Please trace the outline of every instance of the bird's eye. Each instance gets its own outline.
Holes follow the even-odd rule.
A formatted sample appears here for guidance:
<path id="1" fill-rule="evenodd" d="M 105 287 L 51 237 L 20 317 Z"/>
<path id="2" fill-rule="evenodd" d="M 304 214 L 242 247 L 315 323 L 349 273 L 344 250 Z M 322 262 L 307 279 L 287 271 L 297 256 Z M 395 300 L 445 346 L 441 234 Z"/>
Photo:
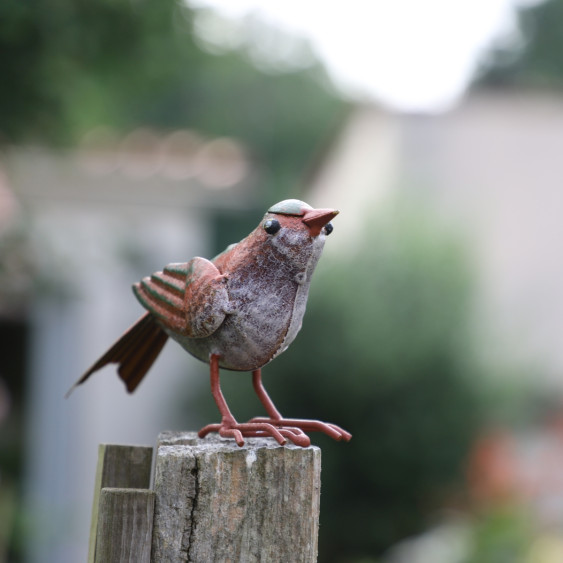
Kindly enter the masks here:
<path id="1" fill-rule="evenodd" d="M 276 233 L 280 230 L 281 226 L 279 222 L 275 219 L 268 219 L 270 220 L 265 221 L 263 225 L 264 230 L 269 234 L 272 235 Z"/>
<path id="2" fill-rule="evenodd" d="M 331 234 L 333 231 L 333 226 L 331 222 L 330 222 L 325 225 L 324 229 L 327 236 Z"/>

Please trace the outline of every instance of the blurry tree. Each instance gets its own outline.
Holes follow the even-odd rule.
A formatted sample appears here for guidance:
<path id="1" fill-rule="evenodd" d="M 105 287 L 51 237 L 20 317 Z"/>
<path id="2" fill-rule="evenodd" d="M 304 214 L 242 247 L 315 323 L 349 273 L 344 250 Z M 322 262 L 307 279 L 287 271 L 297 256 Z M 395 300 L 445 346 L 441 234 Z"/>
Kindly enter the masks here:
<path id="1" fill-rule="evenodd" d="M 293 189 L 317 145 L 340 120 L 345 105 L 328 87 L 322 68 L 317 63 L 289 72 L 264 73 L 256 68 L 242 50 L 227 51 L 217 57 L 198 48 L 194 31 L 194 12 L 183 2 L 168 0 L 153 2 L 146 0 L 60 0 L 56 2 L 7 0 L 0 5 L 0 75 L 5 86 L 0 92 L 0 133 L 7 141 L 73 145 L 93 128 L 102 125 L 124 132 L 140 126 L 169 129 L 187 127 L 212 136 L 234 136 L 244 141 L 272 173 L 267 178 L 274 193 Z"/>
<path id="2" fill-rule="evenodd" d="M 465 458 L 481 419 L 481 396 L 472 357 L 468 326 L 470 283 L 462 248 L 432 223 L 421 208 L 409 212 L 400 204 L 395 210 L 366 220 L 362 242 L 343 257 L 324 256 L 315 275 L 302 331 L 289 350 L 264 369 L 265 384 L 282 413 L 287 416 L 318 418 L 336 423 L 351 431 L 354 439 L 348 444 L 336 443 L 318 434 L 312 438 L 323 450 L 323 488 L 330 492 L 322 497 L 320 540 L 320 562 L 353 561 L 352 556 L 375 556 L 400 539 L 421 530 L 431 510 L 443 505 L 444 499 L 461 481 Z M 262 411 L 257 401 L 250 404 L 251 386 L 244 374 L 224 374 L 222 386 L 236 415 L 243 420 Z M 202 423 L 218 417 L 211 399 L 198 397 L 192 408 L 207 407 Z M 338 236 L 338 221 L 333 236 Z"/>
<path id="3" fill-rule="evenodd" d="M 563 0 L 549 0 L 522 7 L 518 10 L 518 21 L 521 35 L 516 41 L 512 40 L 501 44 L 490 53 L 483 65 L 476 84 L 497 87 L 563 88 L 563 36 L 560 31 L 563 20 Z"/>
<path id="4" fill-rule="evenodd" d="M 470 551 L 461 563 L 494 563 L 505 562 L 548 561 L 553 558 L 548 555 L 548 549 L 540 556 L 541 544 L 541 538 L 535 529 L 529 511 L 515 502 L 489 507 L 477 514 L 472 523 Z M 557 560 L 557 554 L 552 560 Z"/>

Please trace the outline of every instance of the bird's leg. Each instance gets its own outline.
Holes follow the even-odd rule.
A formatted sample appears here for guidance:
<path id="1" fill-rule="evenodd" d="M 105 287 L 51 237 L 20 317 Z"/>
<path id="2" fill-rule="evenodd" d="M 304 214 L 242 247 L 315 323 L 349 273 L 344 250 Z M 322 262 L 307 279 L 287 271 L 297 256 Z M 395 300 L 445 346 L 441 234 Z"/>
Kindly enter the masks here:
<path id="1" fill-rule="evenodd" d="M 261 373 L 261 369 L 257 369 L 252 372 L 253 386 L 256 393 L 270 418 L 256 417 L 249 422 L 259 422 L 263 423 L 267 422 L 277 427 L 281 430 L 284 429 L 295 433 L 299 436 L 303 435 L 303 431 L 319 431 L 324 433 L 336 440 L 342 440 L 349 441 L 353 435 L 336 425 L 315 420 L 301 419 L 284 419 L 271 400 L 262 383 Z"/>
<path id="2" fill-rule="evenodd" d="M 252 381 L 254 389 L 260 401 L 264 407 L 266 411 L 271 418 L 275 420 L 281 420 L 282 416 L 273 403 L 263 385 L 261 375 L 261 368 L 253 371 L 252 374 Z"/>
<path id="3" fill-rule="evenodd" d="M 212 354 L 210 357 L 210 377 L 212 394 L 222 418 L 220 424 L 211 424 L 207 425 L 200 430 L 198 434 L 201 439 L 211 432 L 218 432 L 220 436 L 227 438 L 234 438 L 238 446 L 244 446 L 244 441 L 243 437 L 261 437 L 270 436 L 277 440 L 281 445 L 286 444 L 288 438 L 300 445 L 310 445 L 301 443 L 298 437 L 296 440 L 294 434 L 295 433 L 283 428 L 278 429 L 268 421 L 253 421 L 246 423 L 239 424 L 232 414 L 227 404 L 220 387 L 219 362 L 219 355 Z"/>
<path id="4" fill-rule="evenodd" d="M 199 431 L 199 436 L 202 438 L 210 432 L 214 431 L 218 431 L 220 435 L 229 434 L 223 437 L 230 437 L 234 438 L 238 445 L 242 446 L 244 442 L 242 435 L 239 431 L 234 428 L 237 423 L 228 406 L 225 399 L 220 386 L 219 355 L 212 354 L 210 357 L 210 382 L 212 395 L 221 415 L 221 423 L 208 425 L 203 428 Z"/>

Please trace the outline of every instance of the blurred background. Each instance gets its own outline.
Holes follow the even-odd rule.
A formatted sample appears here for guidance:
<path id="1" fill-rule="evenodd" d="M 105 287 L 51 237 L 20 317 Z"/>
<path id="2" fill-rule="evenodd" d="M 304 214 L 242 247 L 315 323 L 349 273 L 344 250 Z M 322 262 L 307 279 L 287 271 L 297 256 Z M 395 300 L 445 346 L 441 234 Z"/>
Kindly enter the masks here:
<path id="1" fill-rule="evenodd" d="M 63 393 L 143 311 L 129 290 L 132 283 L 171 262 L 212 255 L 252 231 L 267 207 L 287 197 L 341 210 L 314 279 L 303 330 L 289 351 L 263 370 L 267 388 L 284 415 L 332 420 L 354 433 L 353 441 L 344 445 L 313 435 L 324 456 L 319 561 L 329 563 L 553 563 L 563 561 L 563 262 L 561 256 L 563 193 L 563 0 L 412 0 L 339 2 L 230 0 L 123 0 L 32 2 L 5 0 L 0 4 L 0 527 L 0 562 L 60 563 L 85 561 L 98 442 L 154 445 L 159 431 L 196 429 L 218 417 L 208 386 L 208 369 L 171 342 L 136 393 L 130 397 L 109 367 L 64 401 Z M 232 408 L 241 420 L 259 413 L 248 375 L 226 373 L 222 381 Z"/>

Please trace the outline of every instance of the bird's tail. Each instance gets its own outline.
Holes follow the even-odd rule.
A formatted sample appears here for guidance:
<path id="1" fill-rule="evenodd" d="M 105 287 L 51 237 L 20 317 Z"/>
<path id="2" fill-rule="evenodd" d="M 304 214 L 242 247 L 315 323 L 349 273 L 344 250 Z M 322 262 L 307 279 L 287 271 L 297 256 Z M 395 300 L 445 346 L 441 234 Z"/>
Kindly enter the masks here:
<path id="1" fill-rule="evenodd" d="M 75 384 L 70 388 L 65 397 L 69 396 L 76 387 L 84 382 L 95 372 L 108 364 L 113 363 L 119 364 L 118 371 L 119 376 L 125 384 L 129 392 L 133 392 L 149 369 L 162 349 L 169 337 L 148 312 L 132 326 L 124 334 L 97 362 L 93 364 Z"/>

